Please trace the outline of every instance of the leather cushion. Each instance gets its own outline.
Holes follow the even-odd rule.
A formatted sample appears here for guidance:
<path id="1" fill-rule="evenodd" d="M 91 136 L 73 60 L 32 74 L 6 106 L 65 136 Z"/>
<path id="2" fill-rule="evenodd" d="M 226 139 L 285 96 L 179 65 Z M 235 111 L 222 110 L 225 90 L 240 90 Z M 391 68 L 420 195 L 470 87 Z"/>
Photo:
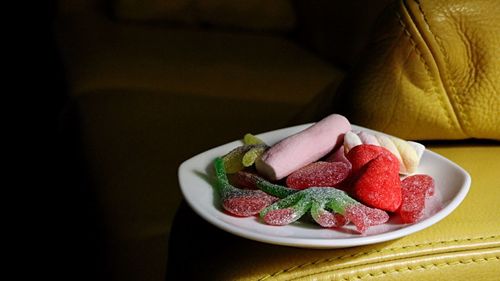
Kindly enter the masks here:
<path id="1" fill-rule="evenodd" d="M 303 105 L 328 86 L 337 86 L 344 74 L 340 71 L 285 37 L 256 34 L 178 29 L 130 24 L 120 24 L 95 14 L 83 14 L 67 18 L 61 17 L 58 26 L 58 34 L 72 95 L 79 95 L 83 92 L 100 92 L 104 89 L 129 89 L 209 97 L 215 97 L 255 101 L 265 101 Z"/>
<path id="2" fill-rule="evenodd" d="M 445 0 L 425 1 L 409 0 L 399 1 L 389 7 L 381 17 L 364 55 L 357 66 L 348 76 L 341 93 L 343 100 L 339 103 L 355 123 L 409 139 L 453 139 L 476 138 L 500 139 L 500 65 L 499 61 L 500 31 L 500 2 L 495 0 L 470 1 L 464 0 Z"/>

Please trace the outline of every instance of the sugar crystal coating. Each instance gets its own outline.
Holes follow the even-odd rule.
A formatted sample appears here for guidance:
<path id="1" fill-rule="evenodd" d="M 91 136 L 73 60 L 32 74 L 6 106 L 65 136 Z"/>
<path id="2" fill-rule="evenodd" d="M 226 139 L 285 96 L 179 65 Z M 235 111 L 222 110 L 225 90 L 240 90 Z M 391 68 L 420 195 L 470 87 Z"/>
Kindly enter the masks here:
<path id="1" fill-rule="evenodd" d="M 241 217 L 251 216 L 259 213 L 263 209 L 273 203 L 277 199 L 259 190 L 256 190 L 251 192 L 235 192 L 229 195 L 225 198 L 223 198 L 223 205 L 224 209 L 233 214 L 237 216 L 243 216 Z"/>
<path id="2" fill-rule="evenodd" d="M 363 145 L 358 145 L 354 147 L 347 153 L 346 157 L 352 165 L 352 173 L 355 174 L 365 165 L 370 161 L 382 153 L 382 147 L 374 145 L 365 144 Z"/>
<path id="3" fill-rule="evenodd" d="M 253 134 L 248 133 L 244 135 L 243 140 L 244 144 L 248 145 L 257 144 L 264 144 L 266 143 L 259 138 L 253 135 Z"/>
<path id="4" fill-rule="evenodd" d="M 355 225 L 357 230 L 361 233 L 365 231 L 371 226 L 377 225 L 385 223 L 389 219 L 389 215 L 385 212 L 379 209 L 374 208 L 370 208 L 361 204 L 352 204 L 346 207 L 344 216 L 348 219 Z"/>
<path id="5" fill-rule="evenodd" d="M 399 181 L 399 173 L 405 174 L 414 172 L 418 164 L 424 148 L 414 148 L 412 143 L 390 137 L 374 135 L 364 132 L 351 132 L 349 122 L 342 116 L 333 114 L 307 129 L 280 142 L 274 153 L 269 153 L 271 149 L 260 139 L 250 134 L 245 135 L 243 140 L 245 144 L 231 151 L 222 158 L 217 158 L 215 162 L 216 178 L 215 189 L 219 193 L 223 209 L 235 216 L 250 216 L 259 213 L 264 222 L 271 225 L 285 225 L 294 222 L 309 212 L 316 223 L 325 228 L 340 227 L 351 222 L 361 234 L 371 226 L 387 222 L 389 216 L 384 210 L 398 213 L 403 223 L 411 223 L 422 219 L 426 198 L 434 194 L 434 180 L 429 175 L 413 175 Z M 344 145 L 332 152 L 330 140 L 328 150 L 318 150 L 296 149 L 302 147 L 313 147 L 319 144 L 325 130 L 336 122 L 339 127 L 333 134 L 337 144 L 343 140 Z M 296 158 L 301 152 L 302 164 L 330 153 L 323 161 L 313 162 L 299 168 Z M 335 187 L 351 191 L 361 203 Z M 280 179 L 287 174 L 286 186 L 278 185 Z M 276 182 L 265 180 L 261 174 Z M 258 175 L 251 166 L 255 163 Z M 308 137 L 298 138 L 302 133 Z M 341 127 L 347 124 L 348 128 Z"/>
<path id="6" fill-rule="evenodd" d="M 352 149 L 347 156 L 353 163 L 353 172 L 356 166 L 355 175 L 352 186 L 356 198 L 368 206 L 392 212 L 397 210 L 401 203 L 401 183 L 399 177 L 399 161 L 395 156 L 384 148 L 371 145 L 358 145 Z"/>
<path id="7" fill-rule="evenodd" d="M 342 226 L 349 221 L 353 222 L 359 232 L 364 232 L 368 227 L 386 222 L 389 216 L 384 211 L 367 207 L 348 196 L 345 192 L 334 188 L 316 187 L 312 187 L 300 191 L 293 194 L 272 204 L 261 211 L 260 215 L 264 222 L 274 225 L 284 225 L 295 221 L 309 211 L 316 222 L 324 227 Z"/>
<path id="8" fill-rule="evenodd" d="M 267 224 L 279 226 L 286 225 L 296 220 L 297 218 L 296 212 L 295 212 L 293 208 L 284 208 L 286 209 L 281 209 L 273 210 L 268 212 L 264 215 L 263 219 Z"/>
<path id="9" fill-rule="evenodd" d="M 414 174 L 403 179 L 402 182 L 402 187 L 406 188 L 407 189 L 415 189 L 420 191 L 421 192 L 425 193 L 426 197 L 432 196 L 434 194 L 435 190 L 435 184 L 434 180 L 430 175 L 424 174 Z"/>
<path id="10" fill-rule="evenodd" d="M 243 155 L 242 159 L 242 163 L 244 167 L 249 167 L 253 165 L 256 159 L 262 155 L 268 148 L 267 145 L 257 145 L 255 146 L 250 149 Z"/>
<path id="11" fill-rule="evenodd" d="M 344 216 L 338 213 L 332 212 L 329 211 L 318 205 L 316 207 L 314 204 L 312 208 L 311 206 L 311 214 L 314 220 L 321 226 L 326 228 L 335 227 L 340 227 L 345 225 L 349 222 L 348 221 Z"/>
<path id="12" fill-rule="evenodd" d="M 400 216 L 403 223 L 413 223 L 421 220 L 424 214 L 425 206 L 425 199 L 430 196 L 434 195 L 434 181 L 432 177 L 428 175 L 419 174 L 406 177 L 402 182 L 402 202 L 398 212 Z"/>
<path id="13" fill-rule="evenodd" d="M 227 176 L 225 170 L 224 160 L 220 158 L 216 158 L 214 162 L 216 181 L 215 187 L 221 198 L 223 208 L 230 213 L 237 216 L 250 216 L 259 213 L 261 210 L 270 205 L 278 199 L 260 190 L 245 190 L 236 188 L 230 184 Z"/>
<path id="14" fill-rule="evenodd" d="M 258 157 L 267 149 L 267 145 L 263 144 L 250 144 L 237 147 L 222 157 L 224 164 L 225 172 L 230 174 L 235 173 L 244 169 L 244 168 L 252 165 L 257 157 Z"/>
<path id="15" fill-rule="evenodd" d="M 286 182 L 288 187 L 296 189 L 304 189 L 310 187 L 334 187 L 347 178 L 350 172 L 350 168 L 347 164 L 340 162 L 329 162 L 317 161 L 319 162 L 312 163 L 294 172 L 287 177 Z"/>

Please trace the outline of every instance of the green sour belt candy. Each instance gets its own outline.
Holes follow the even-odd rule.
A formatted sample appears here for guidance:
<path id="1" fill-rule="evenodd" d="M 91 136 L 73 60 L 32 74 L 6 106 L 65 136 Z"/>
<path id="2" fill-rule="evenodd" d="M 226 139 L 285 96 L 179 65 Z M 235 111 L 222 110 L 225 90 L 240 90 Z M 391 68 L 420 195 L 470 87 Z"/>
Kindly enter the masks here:
<path id="1" fill-rule="evenodd" d="M 269 182 L 255 174 L 241 171 L 235 174 L 237 178 L 234 182 L 245 182 L 246 187 L 255 187 L 261 190 L 240 190 L 230 184 L 224 171 L 224 166 L 222 161 L 219 157 L 215 162 L 218 189 L 223 199 L 223 206 L 228 212 L 241 216 L 249 214 L 266 204 L 260 211 L 260 215 L 265 222 L 272 225 L 286 225 L 297 220 L 309 211 L 313 219 L 320 225 L 324 227 L 341 227 L 350 221 L 354 224 L 357 230 L 362 233 L 371 226 L 385 223 L 389 217 L 387 213 L 381 210 L 367 207 L 348 196 L 344 191 L 328 187 L 312 187 L 301 191 Z M 269 197 L 263 197 L 263 193 Z M 278 198 L 283 198 L 277 202 Z"/>
<path id="2" fill-rule="evenodd" d="M 231 185 L 226 174 L 224 162 L 221 158 L 215 158 L 214 164 L 216 179 L 215 187 L 221 199 L 223 208 L 233 215 L 245 217 L 257 214 L 263 209 L 277 200 L 278 198 L 271 196 L 260 190 L 249 190 L 239 189 Z"/>
<path id="3" fill-rule="evenodd" d="M 357 231 L 362 233 L 371 226 L 384 223 L 389 219 L 388 214 L 382 210 L 370 208 L 358 202 L 350 197 L 344 192 L 335 188 L 313 187 L 295 193 L 267 207 L 260 212 L 260 215 L 265 222 L 272 225 L 285 225 L 297 220 L 310 210 L 313 218 L 317 223 L 325 227 L 340 226 L 350 221 L 356 226 Z M 337 215 L 342 215 L 344 219 Z"/>
<path id="4" fill-rule="evenodd" d="M 246 188 L 260 189 L 266 193 L 279 198 L 284 198 L 298 192 L 298 189 L 293 189 L 280 185 L 269 182 L 263 178 L 255 174 L 243 171 L 240 171 L 232 175 L 233 176 L 232 180 L 238 185 L 242 185 Z"/>

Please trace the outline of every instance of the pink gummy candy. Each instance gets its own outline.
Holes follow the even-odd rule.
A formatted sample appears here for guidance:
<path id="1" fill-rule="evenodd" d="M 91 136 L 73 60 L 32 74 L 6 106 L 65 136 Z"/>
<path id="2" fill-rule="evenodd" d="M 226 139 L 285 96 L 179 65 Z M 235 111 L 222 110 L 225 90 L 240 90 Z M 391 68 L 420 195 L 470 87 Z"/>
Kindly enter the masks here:
<path id="1" fill-rule="evenodd" d="M 350 167 L 346 164 L 342 162 L 329 162 L 317 161 L 319 162 L 312 163 L 294 172 L 287 177 L 286 182 L 288 187 L 296 189 L 304 189 L 310 187 L 335 187 L 345 179 L 347 178 L 350 172 Z"/>
<path id="2" fill-rule="evenodd" d="M 403 223 L 413 223 L 421 220 L 424 214 L 425 204 L 425 199 L 430 196 L 434 195 L 434 180 L 430 175 L 419 174 L 406 177 L 401 183 L 402 191 L 402 202 L 398 212 L 400 216 Z"/>
<path id="3" fill-rule="evenodd" d="M 327 211 L 323 211 L 319 213 L 317 218 L 314 218 L 316 222 L 323 227 L 327 228 L 334 227 L 340 227 L 345 225 L 349 222 L 348 221 L 344 216 L 338 213 L 332 213 Z"/>
<path id="4" fill-rule="evenodd" d="M 241 194 L 236 193 L 231 195 L 227 198 L 223 200 L 222 204 L 225 210 L 234 215 L 244 217 L 251 216 L 259 213 L 263 209 L 271 204 L 277 200 L 277 198 L 269 195 L 262 191 L 258 190 L 253 190 L 252 194 L 241 192 Z"/>
<path id="5" fill-rule="evenodd" d="M 371 226 L 382 224 L 388 221 L 389 215 L 385 212 L 379 209 L 371 208 L 361 204 L 352 204 L 347 207 L 344 214 L 345 218 L 352 222 L 355 225 L 358 232 L 363 233 Z"/>
<path id="6" fill-rule="evenodd" d="M 279 226 L 286 225 L 292 222 L 296 219 L 296 214 L 294 209 L 292 208 L 287 208 L 283 209 L 279 209 L 270 211 L 263 217 L 263 219 L 267 224 L 272 225 Z"/>

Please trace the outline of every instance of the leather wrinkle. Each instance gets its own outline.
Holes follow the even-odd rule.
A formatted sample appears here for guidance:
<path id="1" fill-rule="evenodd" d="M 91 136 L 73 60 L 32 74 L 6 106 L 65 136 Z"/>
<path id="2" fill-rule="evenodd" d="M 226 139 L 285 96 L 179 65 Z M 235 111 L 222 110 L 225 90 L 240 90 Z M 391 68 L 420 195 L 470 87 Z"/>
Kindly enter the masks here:
<path id="1" fill-rule="evenodd" d="M 469 238 L 437 241 L 425 243 L 416 244 L 412 244 L 401 246 L 368 251 L 325 259 L 315 260 L 317 261 L 305 263 L 300 265 L 281 270 L 271 274 L 266 275 L 257 280 L 263 281 L 269 278 L 273 278 L 285 273 L 289 273 L 299 269 L 303 269 L 312 266 L 324 263 L 341 261 L 352 258 L 357 258 L 373 254 L 377 254 L 395 252 L 399 250 L 417 249 L 419 248 L 435 246 L 441 246 L 454 245 L 459 244 L 463 242 L 471 242 L 491 240 L 495 239 L 500 238 L 500 234 L 483 237 Z M 322 273 L 322 272 L 315 272 L 315 274 Z M 347 266 L 343 268 L 348 268 L 351 266 Z M 330 270 L 326 270 L 323 272 L 328 272 Z M 498 247 L 499 245 L 493 246 Z"/>
<path id="2" fill-rule="evenodd" d="M 413 38 L 413 36 L 410 32 L 401 15 L 396 8 L 395 13 L 398 19 L 398 21 L 404 32 L 410 41 L 413 47 L 412 48 L 417 54 L 419 59 L 423 65 L 430 80 L 432 86 L 430 91 L 435 94 L 438 99 L 445 114 L 447 122 L 449 128 L 455 127 L 452 122 L 451 118 L 448 111 L 445 106 L 446 102 L 441 94 L 436 90 L 440 87 L 437 86 L 438 81 L 434 77 L 428 63 L 423 56 L 422 52 Z M 402 8 L 405 13 L 412 19 L 414 26 L 417 32 L 421 33 L 415 23 L 405 4 L 403 2 Z M 431 50 L 429 48 L 429 53 L 434 57 Z M 421 36 L 425 43 L 428 45 L 423 36 Z M 451 101 L 447 101 L 452 105 Z M 454 108 L 451 105 L 452 110 Z M 436 64 L 436 68 L 439 69 L 437 66 Z"/>
<path id="3" fill-rule="evenodd" d="M 454 114 L 458 122 L 459 128 L 464 135 L 470 136 L 470 134 L 464 129 L 470 127 L 470 122 L 467 120 L 465 111 L 462 105 L 463 101 L 458 93 L 454 82 L 449 73 L 450 67 L 450 58 L 444 47 L 443 41 L 433 30 L 426 14 L 420 0 L 401 0 L 405 2 L 405 9 L 409 12 L 407 1 L 412 1 L 417 4 L 418 9 L 428 30 L 428 32 L 434 39 L 439 49 L 441 54 L 444 58 L 444 69 L 440 68 L 437 62 L 437 54 L 433 53 L 432 48 L 428 48 L 433 57 L 437 67 L 438 73 L 441 78 L 442 83 L 445 88 L 445 94 L 454 112 Z M 423 35 L 422 37 L 428 46 L 430 45 Z M 416 26 L 421 35 L 424 33 Z M 452 96 L 456 98 L 456 102 L 453 102 Z M 417 22 L 413 17 L 413 23 Z M 413 13 L 409 13 L 411 17 Z"/>
<path id="4" fill-rule="evenodd" d="M 480 59 L 476 56 L 476 52 L 473 51 L 473 47 L 472 40 L 468 35 L 466 31 L 466 27 L 463 25 L 463 21 L 460 21 L 455 19 L 455 20 L 458 24 L 457 23 L 458 28 L 456 28 L 458 32 L 458 35 L 464 44 L 465 44 L 466 48 L 467 55 L 469 59 L 467 59 L 468 68 L 471 73 L 469 74 L 472 79 L 471 80 L 468 84 L 466 88 L 471 88 L 474 83 L 479 80 L 478 79 L 479 73 L 475 66 L 479 61 Z"/>

